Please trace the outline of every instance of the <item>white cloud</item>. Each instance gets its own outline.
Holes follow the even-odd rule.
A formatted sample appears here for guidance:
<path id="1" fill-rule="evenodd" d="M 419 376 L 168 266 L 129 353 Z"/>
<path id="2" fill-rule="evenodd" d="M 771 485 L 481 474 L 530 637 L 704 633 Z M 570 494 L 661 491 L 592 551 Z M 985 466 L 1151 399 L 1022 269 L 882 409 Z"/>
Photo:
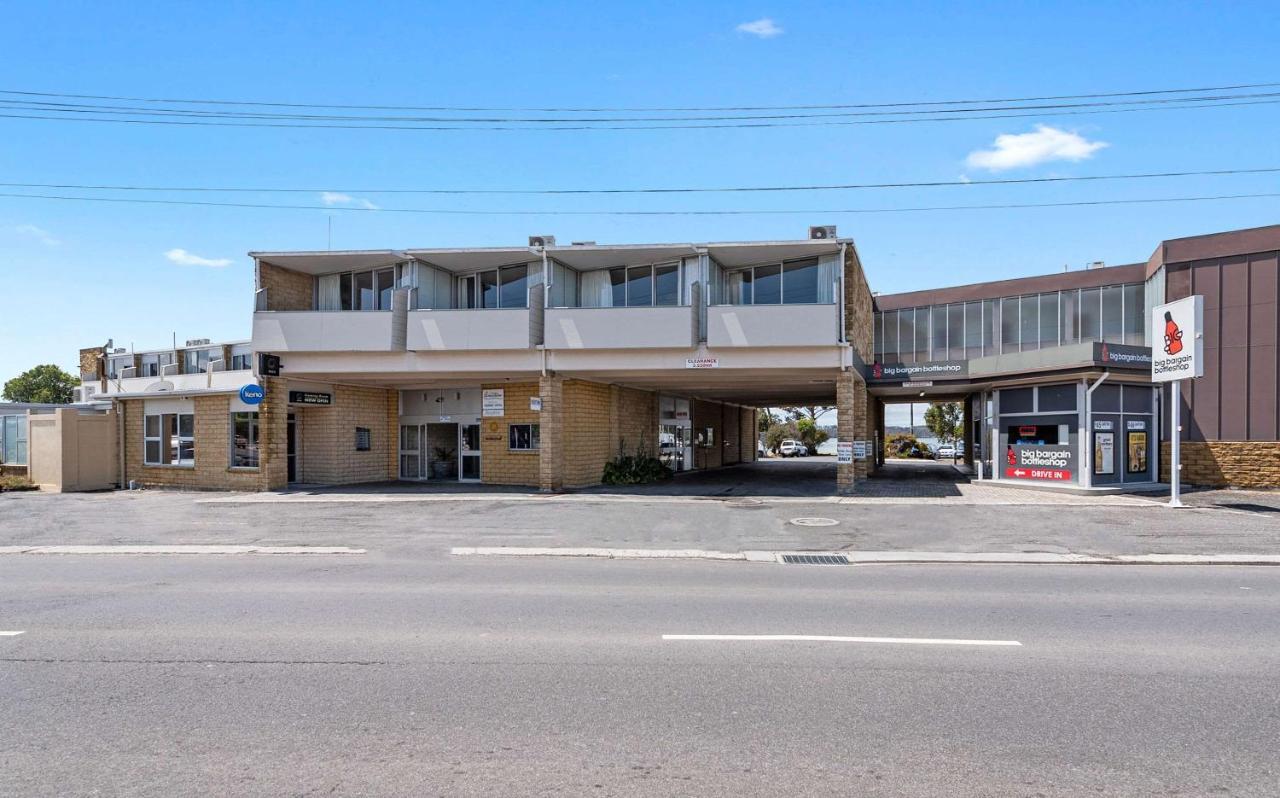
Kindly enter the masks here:
<path id="1" fill-rule="evenodd" d="M 1002 134 L 997 136 L 991 149 L 976 150 L 968 155 L 965 163 L 972 168 L 1000 171 L 1030 166 L 1053 161 L 1064 161 L 1079 162 L 1090 158 L 1098 151 L 1108 146 L 1106 142 L 1088 140 L 1077 133 L 1043 125 L 1037 125 L 1034 132 L 1019 134 Z"/>
<path id="2" fill-rule="evenodd" d="M 164 253 L 166 258 L 174 264 L 185 266 L 200 266 L 218 268 L 228 266 L 233 262 L 229 259 L 211 259 L 202 257 L 181 248 L 174 248 Z"/>
<path id="3" fill-rule="evenodd" d="M 326 191 L 321 193 L 320 198 L 324 205 L 329 206 L 344 206 L 355 207 L 370 210 L 377 210 L 378 206 L 367 199 L 361 198 L 356 198 L 346 194 Z"/>
<path id="4" fill-rule="evenodd" d="M 739 32 L 749 34 L 764 39 L 772 38 L 780 35 L 785 31 L 780 27 L 770 18 L 767 17 L 749 22 L 741 23 L 734 29 Z"/>
<path id="5" fill-rule="evenodd" d="M 45 245 L 52 247 L 60 245 L 61 241 L 53 236 L 50 232 L 33 224 L 23 224 L 15 227 L 14 231 L 20 235 L 32 237 L 38 240 Z"/>

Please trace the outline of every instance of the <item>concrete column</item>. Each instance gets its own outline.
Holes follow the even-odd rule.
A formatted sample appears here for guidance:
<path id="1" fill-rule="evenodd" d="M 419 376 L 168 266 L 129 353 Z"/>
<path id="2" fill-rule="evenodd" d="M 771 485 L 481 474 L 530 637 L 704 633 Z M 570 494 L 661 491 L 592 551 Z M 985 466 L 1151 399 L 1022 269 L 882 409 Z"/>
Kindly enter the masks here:
<path id="1" fill-rule="evenodd" d="M 840 441 L 870 440 L 868 418 L 868 395 L 865 381 L 855 370 L 848 370 L 840 373 L 837 379 L 837 436 Z M 837 464 L 837 492 L 841 494 L 854 493 L 858 481 L 866 478 L 869 472 L 870 458 L 862 460 L 856 460 L 851 464 Z"/>
<path id="2" fill-rule="evenodd" d="M 973 467 L 973 452 L 974 448 L 973 433 L 973 408 L 974 394 L 965 395 L 962 403 L 963 431 L 963 439 L 965 446 L 963 461 L 968 466 Z"/>
<path id="3" fill-rule="evenodd" d="M 551 375 L 543 375 L 539 382 L 539 395 L 542 401 L 540 420 L 539 489 L 544 492 L 558 492 L 563 490 L 564 458 L 564 433 L 563 378 Z"/>
<path id="4" fill-rule="evenodd" d="M 259 467 L 260 489 L 265 490 L 281 490 L 286 488 L 288 479 L 287 464 L 287 435 L 288 393 L 285 381 L 279 378 L 265 376 L 262 380 L 264 389 L 264 398 L 258 409 L 259 415 L 259 452 L 260 462 Z"/>

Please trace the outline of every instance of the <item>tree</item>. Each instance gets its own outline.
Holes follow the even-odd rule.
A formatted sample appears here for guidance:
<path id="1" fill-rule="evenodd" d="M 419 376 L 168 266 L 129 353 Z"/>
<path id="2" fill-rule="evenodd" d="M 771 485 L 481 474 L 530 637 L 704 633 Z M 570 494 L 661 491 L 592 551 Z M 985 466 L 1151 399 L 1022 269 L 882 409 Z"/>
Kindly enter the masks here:
<path id="1" fill-rule="evenodd" d="M 807 419 L 815 423 L 824 415 L 834 410 L 833 406 L 798 406 L 785 409 L 792 420 L 799 421 L 803 419 Z"/>
<path id="2" fill-rule="evenodd" d="M 72 375 L 53 364 L 36 365 L 22 374 L 6 382 L 3 389 L 3 397 L 12 402 L 66 404 L 71 402 L 73 395 L 73 389 L 79 386 L 79 381 Z"/>
<path id="3" fill-rule="evenodd" d="M 818 427 L 813 419 L 805 417 L 798 419 L 795 423 L 798 439 L 808 447 L 811 453 L 815 453 L 819 445 L 827 440 L 829 435 Z"/>
<path id="4" fill-rule="evenodd" d="M 955 402 L 931 404 L 924 414 L 924 421 L 929 430 L 944 443 L 953 443 L 963 436 L 963 413 L 961 405 Z"/>

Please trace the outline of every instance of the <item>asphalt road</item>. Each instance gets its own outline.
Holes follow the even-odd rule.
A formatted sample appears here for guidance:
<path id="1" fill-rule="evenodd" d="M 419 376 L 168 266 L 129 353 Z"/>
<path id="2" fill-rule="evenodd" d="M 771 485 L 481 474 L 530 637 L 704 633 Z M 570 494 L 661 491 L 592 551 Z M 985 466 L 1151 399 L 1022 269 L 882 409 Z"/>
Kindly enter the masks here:
<path id="1" fill-rule="evenodd" d="M 467 559 L 376 553 L 355 557 L 96 557 L 12 556 L 0 558 L 0 629 L 26 633 L 0 637 L 0 795 L 510 795 L 1275 796 L 1280 782 L 1275 745 L 1280 736 L 1280 568 L 1039 566 L 815 567 L 733 563 Z M 1018 641 L 1020 646 L 850 642 L 663 640 L 664 634 L 784 634 Z"/>

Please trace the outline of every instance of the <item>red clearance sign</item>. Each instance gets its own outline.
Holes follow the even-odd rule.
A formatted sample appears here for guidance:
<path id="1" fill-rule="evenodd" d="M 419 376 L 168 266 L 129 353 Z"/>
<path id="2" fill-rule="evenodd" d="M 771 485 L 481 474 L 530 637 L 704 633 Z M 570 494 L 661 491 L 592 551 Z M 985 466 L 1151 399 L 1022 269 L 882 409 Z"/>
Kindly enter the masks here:
<path id="1" fill-rule="evenodd" d="M 1064 469 L 1054 469 L 1023 467 L 1007 467 L 1005 471 L 1005 477 L 1015 479 L 1026 479 L 1068 481 L 1072 480 L 1072 471 Z"/>

